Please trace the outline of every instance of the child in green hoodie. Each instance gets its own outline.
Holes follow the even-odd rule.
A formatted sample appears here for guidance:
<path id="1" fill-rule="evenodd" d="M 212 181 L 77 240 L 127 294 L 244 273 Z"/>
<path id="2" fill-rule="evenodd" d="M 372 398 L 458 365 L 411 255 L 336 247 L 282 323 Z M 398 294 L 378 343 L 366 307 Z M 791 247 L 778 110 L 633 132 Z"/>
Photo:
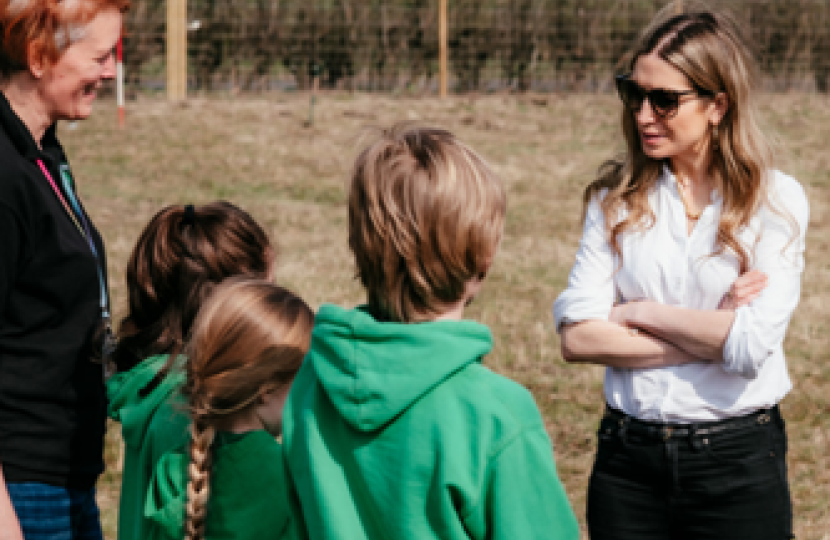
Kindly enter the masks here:
<path id="1" fill-rule="evenodd" d="M 121 424 L 124 443 L 124 460 L 118 518 L 118 540 L 145 540 L 148 522 L 143 516 L 145 496 L 152 473 L 162 454 L 187 441 L 188 418 L 178 390 L 184 380 L 182 348 L 203 300 L 214 286 L 229 277 L 237 275 L 268 276 L 272 266 L 273 252 L 267 235 L 250 215 L 228 202 L 215 202 L 198 207 L 177 205 L 161 209 L 143 231 L 129 260 L 126 277 L 129 311 L 119 327 L 119 342 L 114 354 L 117 372 L 107 383 L 108 415 Z"/>
<path id="2" fill-rule="evenodd" d="M 501 183 L 483 159 L 445 130 L 401 125 L 384 132 L 360 154 L 352 173 L 348 203 L 349 244 L 369 302 L 352 310 L 324 304 L 316 316 L 309 354 L 294 383 L 285 411 L 284 440 L 289 480 L 300 532 L 313 540 L 454 540 L 471 539 L 574 540 L 579 529 L 555 469 L 551 444 L 531 394 L 521 386 L 488 370 L 480 363 L 493 346 L 489 328 L 463 318 L 464 309 L 478 293 L 492 263 L 502 235 L 506 201 Z"/>
<path id="3" fill-rule="evenodd" d="M 147 494 L 145 515 L 151 522 L 144 539 L 149 540 L 276 540 L 293 537 L 282 450 L 274 438 L 282 432 L 282 411 L 289 387 L 306 354 L 314 315 L 303 301 L 289 292 L 266 281 L 234 278 L 219 287 L 204 305 L 195 322 L 186 365 L 186 382 L 182 390 L 192 419 L 190 444 L 165 454 L 157 466 Z"/>

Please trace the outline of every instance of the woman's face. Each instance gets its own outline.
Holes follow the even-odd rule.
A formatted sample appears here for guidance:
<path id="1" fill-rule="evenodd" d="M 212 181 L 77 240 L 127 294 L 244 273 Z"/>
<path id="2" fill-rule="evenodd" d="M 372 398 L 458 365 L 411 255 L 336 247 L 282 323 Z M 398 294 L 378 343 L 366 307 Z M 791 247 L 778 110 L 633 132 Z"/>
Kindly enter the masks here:
<path id="1" fill-rule="evenodd" d="M 120 36 L 122 23 L 122 15 L 116 8 L 110 8 L 101 11 L 84 29 L 83 37 L 68 47 L 55 63 L 45 65 L 39 78 L 39 90 L 52 120 L 72 120 L 85 119 L 90 115 L 97 92 L 104 81 L 115 77 L 115 62 L 113 50 Z"/>
<path id="2" fill-rule="evenodd" d="M 710 141 L 712 127 L 720 122 L 725 112 L 725 95 L 719 93 L 718 98 L 704 97 L 691 93 L 680 97 L 677 112 L 660 118 L 647 98 L 640 109 L 632 112 L 640 138 L 641 146 L 645 154 L 654 159 L 681 158 L 702 153 L 707 149 Z M 631 76 L 632 80 L 646 91 L 660 89 L 684 92 L 695 89 L 687 77 L 681 72 L 653 53 L 638 58 Z"/>

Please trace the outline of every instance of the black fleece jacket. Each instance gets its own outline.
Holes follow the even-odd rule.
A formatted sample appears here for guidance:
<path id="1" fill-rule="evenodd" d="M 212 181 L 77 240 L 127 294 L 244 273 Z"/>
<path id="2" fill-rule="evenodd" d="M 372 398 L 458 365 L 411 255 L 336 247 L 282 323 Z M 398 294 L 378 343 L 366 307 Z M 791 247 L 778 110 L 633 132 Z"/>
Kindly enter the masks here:
<path id="1" fill-rule="evenodd" d="M 4 95 L 0 92 L 0 457 L 6 482 L 35 482 L 79 488 L 90 488 L 103 470 L 103 444 L 106 402 L 101 366 L 90 361 L 92 338 L 101 318 L 99 286 L 96 261 L 87 241 L 71 220 L 37 163 L 43 161 L 57 185 L 61 186 L 61 166 L 68 172 L 68 163 L 52 126 L 43 137 L 40 150 L 26 126 L 13 111 Z M 102 239 L 90 222 L 91 231 L 99 256 L 104 256 Z"/>

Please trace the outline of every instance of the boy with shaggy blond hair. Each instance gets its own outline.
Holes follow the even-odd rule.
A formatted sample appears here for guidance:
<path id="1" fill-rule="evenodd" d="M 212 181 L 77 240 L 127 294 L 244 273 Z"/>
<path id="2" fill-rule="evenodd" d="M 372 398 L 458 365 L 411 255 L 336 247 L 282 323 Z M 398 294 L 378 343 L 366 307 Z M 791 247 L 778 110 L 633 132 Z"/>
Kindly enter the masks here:
<path id="1" fill-rule="evenodd" d="M 295 381 L 284 414 L 284 441 L 290 484 L 302 530 L 311 540 L 546 539 L 577 539 L 577 524 L 555 470 L 550 440 L 531 394 L 523 387 L 486 369 L 480 362 L 493 346 L 489 328 L 463 318 L 464 309 L 480 290 L 501 240 L 507 200 L 499 179 L 481 157 L 445 130 L 401 124 L 384 132 L 360 154 L 352 173 L 349 197 L 349 244 L 356 262 L 358 276 L 367 293 L 367 304 L 351 310 L 324 304 L 316 316 L 309 354 Z"/>

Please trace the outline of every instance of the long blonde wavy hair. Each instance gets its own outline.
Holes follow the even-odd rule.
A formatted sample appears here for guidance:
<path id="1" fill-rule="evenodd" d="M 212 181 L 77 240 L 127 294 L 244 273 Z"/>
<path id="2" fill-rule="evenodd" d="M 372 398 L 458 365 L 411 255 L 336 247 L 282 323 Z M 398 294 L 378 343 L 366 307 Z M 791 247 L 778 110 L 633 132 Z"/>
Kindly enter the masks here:
<path id="1" fill-rule="evenodd" d="M 211 486 L 211 447 L 218 427 L 251 410 L 265 392 L 290 383 L 296 374 L 308 349 L 314 314 L 304 301 L 284 289 L 263 280 L 248 278 L 231 278 L 217 288 L 202 308 L 196 320 L 188 351 L 189 360 L 186 365 L 186 382 L 183 388 L 192 420 L 187 492 L 186 518 L 184 526 L 186 540 L 204 539 L 204 529 Z"/>
<path id="2" fill-rule="evenodd" d="M 714 95 L 725 92 L 730 106 L 718 127 L 717 137 L 713 142 L 713 156 L 710 172 L 723 200 L 714 256 L 729 250 L 737 257 L 743 274 L 751 265 L 750 255 L 737 238 L 739 230 L 747 226 L 761 205 L 768 202 L 768 176 L 773 167 L 773 149 L 759 125 L 755 90 L 758 86 L 758 71 L 749 49 L 736 24 L 727 16 L 706 9 L 676 15 L 675 7 L 670 5 L 659 14 L 646 29 L 632 52 L 629 67 L 632 71 L 639 57 L 654 53 L 686 76 L 694 88 L 709 91 Z M 655 215 L 648 202 L 648 195 L 658 181 L 664 160 L 649 157 L 643 151 L 633 113 L 625 107 L 622 114 L 622 127 L 627 147 L 625 158 L 606 161 L 600 168 L 597 179 L 584 191 L 584 209 L 603 190 L 608 190 L 601 204 L 612 249 L 621 261 L 620 235 L 627 230 L 644 230 L 654 225 Z M 629 211 L 623 220 L 618 218 L 622 209 Z"/>

